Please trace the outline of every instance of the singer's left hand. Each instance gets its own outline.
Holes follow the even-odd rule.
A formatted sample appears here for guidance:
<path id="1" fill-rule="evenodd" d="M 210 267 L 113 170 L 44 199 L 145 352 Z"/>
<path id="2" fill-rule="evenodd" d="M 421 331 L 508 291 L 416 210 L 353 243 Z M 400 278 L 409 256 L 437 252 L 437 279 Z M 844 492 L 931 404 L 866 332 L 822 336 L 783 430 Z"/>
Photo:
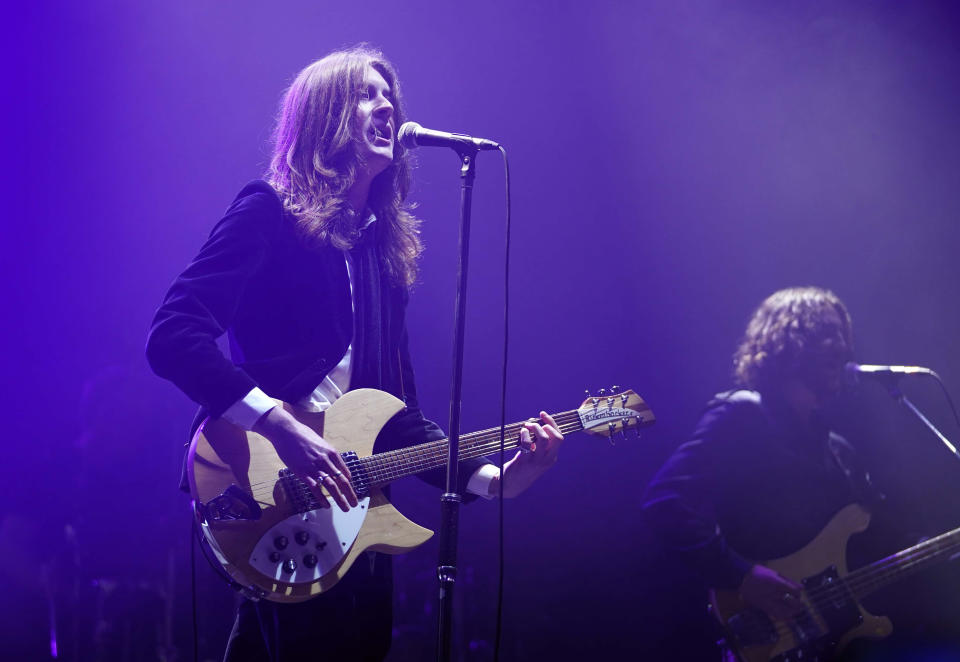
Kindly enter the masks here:
<path id="1" fill-rule="evenodd" d="M 508 498 L 515 497 L 524 491 L 557 461 L 560 448 L 564 439 L 553 418 L 544 411 L 541 410 L 539 420 L 533 419 L 525 423 L 520 432 L 520 442 L 521 450 L 505 464 L 503 472 L 503 495 Z M 499 488 L 498 479 L 491 482 L 489 494 L 497 497 Z"/>

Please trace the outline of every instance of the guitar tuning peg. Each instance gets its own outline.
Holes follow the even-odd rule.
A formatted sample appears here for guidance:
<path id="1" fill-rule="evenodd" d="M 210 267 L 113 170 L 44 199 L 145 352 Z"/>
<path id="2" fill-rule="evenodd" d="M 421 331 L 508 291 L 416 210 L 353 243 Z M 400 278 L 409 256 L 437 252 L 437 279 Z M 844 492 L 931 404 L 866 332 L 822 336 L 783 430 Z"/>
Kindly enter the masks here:
<path id="1" fill-rule="evenodd" d="M 585 389 L 585 394 L 586 398 L 591 398 L 592 396 L 592 395 L 589 389 Z"/>
<path id="2" fill-rule="evenodd" d="M 613 385 L 610 390 L 612 394 L 617 394 L 619 391 L 620 387 L 617 385 Z"/>
<path id="3" fill-rule="evenodd" d="M 598 394 L 601 398 L 602 397 L 606 395 L 606 389 L 602 388 L 600 390 L 599 388 Z"/>

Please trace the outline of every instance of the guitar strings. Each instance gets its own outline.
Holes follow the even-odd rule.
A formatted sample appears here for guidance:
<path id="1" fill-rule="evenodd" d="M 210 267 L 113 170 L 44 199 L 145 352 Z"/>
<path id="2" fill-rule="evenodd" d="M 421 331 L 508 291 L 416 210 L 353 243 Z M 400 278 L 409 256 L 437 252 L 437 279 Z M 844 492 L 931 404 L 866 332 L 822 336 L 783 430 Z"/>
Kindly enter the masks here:
<path id="1" fill-rule="evenodd" d="M 402 477 L 440 466 L 442 457 L 448 455 L 448 440 L 444 439 L 364 457 L 358 458 L 366 474 L 369 486 L 380 486 Z M 465 459 L 470 459 L 491 453 L 499 448 L 499 426 L 467 435 L 462 438 Z M 579 413 L 588 406 L 579 409 L 563 412 L 553 415 L 560 431 L 565 434 L 583 429 Z M 272 495 L 278 481 L 272 477 L 267 480 L 252 483 L 246 488 L 242 488 L 256 500 Z M 509 432 L 518 434 L 526 422 L 517 422 L 506 427 Z M 626 418 L 626 422 L 619 421 L 623 431 L 633 417 L 617 416 L 621 419 Z M 615 398 L 607 397 L 607 406 L 611 409 L 617 398 L 623 398 L 622 394 Z M 508 442 L 508 450 L 519 446 L 519 440 Z M 624 408 L 627 404 L 625 398 L 621 403 Z M 637 416 L 641 414 L 631 405 Z M 604 409 L 595 405 L 593 410 Z"/>
<path id="2" fill-rule="evenodd" d="M 367 475 L 369 485 L 380 486 L 404 476 L 440 465 L 434 463 L 447 454 L 448 440 L 444 439 L 364 457 L 359 459 Z M 481 456 L 494 451 L 499 447 L 499 428 L 493 428 L 463 436 L 464 459 Z M 568 411 L 557 414 L 554 418 L 563 433 L 569 433 L 581 429 L 578 411 Z M 277 480 L 271 479 L 251 484 L 247 490 L 255 499 L 262 496 L 272 494 Z M 507 426 L 508 432 L 519 431 L 525 423 L 521 422 Z M 508 448 L 513 448 L 519 445 L 519 441 L 508 441 Z"/>
<path id="3" fill-rule="evenodd" d="M 855 590 L 859 592 L 868 589 L 878 588 L 890 582 L 898 575 L 907 574 L 917 570 L 928 561 L 954 550 L 960 545 L 960 540 L 957 540 L 958 531 L 951 531 L 943 534 L 850 573 L 848 577 L 856 574 L 855 583 Z"/>
<path id="4" fill-rule="evenodd" d="M 442 465 L 448 452 L 448 440 L 445 439 L 360 458 L 359 459 L 365 471 L 369 486 L 381 486 L 402 477 L 416 473 Z M 489 454 L 499 448 L 499 428 L 491 428 L 463 436 L 463 458 L 468 459 Z M 566 434 L 583 429 L 578 409 L 555 414 L 554 419 L 562 433 Z M 277 480 L 271 479 L 251 484 L 247 491 L 257 500 L 273 493 Z M 509 432 L 518 434 L 526 422 L 517 422 L 506 427 Z M 508 442 L 508 449 L 516 448 L 519 444 L 519 440 Z M 621 429 L 626 426 L 621 422 Z M 628 421 L 633 417 L 627 417 Z"/>
<path id="5" fill-rule="evenodd" d="M 431 443 L 432 447 L 422 452 L 408 452 L 400 464 L 389 455 L 404 451 L 409 451 L 418 448 L 401 449 L 364 458 L 370 476 L 369 467 L 373 466 L 373 473 L 380 479 L 372 481 L 380 484 L 393 481 L 401 477 L 440 465 L 445 462 L 449 447 L 446 439 Z M 468 459 L 485 455 L 499 448 L 499 429 L 492 429 L 464 437 L 461 456 Z M 568 433 L 580 429 L 579 424 L 568 421 L 557 422 L 561 432 Z M 512 435 L 515 431 L 518 436 L 523 426 L 522 422 L 507 426 L 507 432 Z M 511 449 L 519 446 L 519 439 L 508 441 L 506 448 Z"/>
<path id="6" fill-rule="evenodd" d="M 447 440 L 432 442 L 432 447 L 412 447 L 398 451 L 392 451 L 364 458 L 365 467 L 368 471 L 368 476 L 372 473 L 376 475 L 380 483 L 385 483 L 407 475 L 438 466 L 448 454 Z M 464 451 L 467 458 L 482 456 L 499 448 L 499 428 L 493 428 L 464 437 Z M 583 430 L 578 411 L 558 413 L 555 418 L 562 433 L 568 433 Z M 399 452 L 406 452 L 410 454 L 406 466 L 398 465 L 392 456 Z M 518 433 L 525 423 L 516 423 L 506 427 L 510 433 Z M 510 441 L 508 447 L 512 449 L 519 445 L 518 441 Z"/>

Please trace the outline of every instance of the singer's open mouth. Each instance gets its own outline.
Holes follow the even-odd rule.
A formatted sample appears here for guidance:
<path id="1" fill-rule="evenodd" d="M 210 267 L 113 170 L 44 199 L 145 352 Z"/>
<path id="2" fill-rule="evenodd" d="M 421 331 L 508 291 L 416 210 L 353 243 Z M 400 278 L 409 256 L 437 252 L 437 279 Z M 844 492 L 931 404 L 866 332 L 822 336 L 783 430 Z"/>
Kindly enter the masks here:
<path id="1" fill-rule="evenodd" d="M 371 136 L 375 144 L 380 144 L 389 145 L 392 141 L 392 128 L 389 123 L 379 127 L 377 124 L 372 124 L 371 129 Z"/>

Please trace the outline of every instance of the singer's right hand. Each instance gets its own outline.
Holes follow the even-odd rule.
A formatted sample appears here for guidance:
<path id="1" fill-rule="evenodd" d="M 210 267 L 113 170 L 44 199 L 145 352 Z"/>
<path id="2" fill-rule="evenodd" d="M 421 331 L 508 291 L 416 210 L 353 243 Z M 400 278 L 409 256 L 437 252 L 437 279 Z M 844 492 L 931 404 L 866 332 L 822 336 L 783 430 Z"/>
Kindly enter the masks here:
<path id="1" fill-rule="evenodd" d="M 344 512 L 358 505 L 358 499 L 350 481 L 350 473 L 341 455 L 328 443 L 311 429 L 298 421 L 282 407 L 276 406 L 260 418 L 253 427 L 253 431 L 270 440 L 284 464 L 306 483 L 321 504 L 328 503 L 320 488 L 324 488 Z"/>

